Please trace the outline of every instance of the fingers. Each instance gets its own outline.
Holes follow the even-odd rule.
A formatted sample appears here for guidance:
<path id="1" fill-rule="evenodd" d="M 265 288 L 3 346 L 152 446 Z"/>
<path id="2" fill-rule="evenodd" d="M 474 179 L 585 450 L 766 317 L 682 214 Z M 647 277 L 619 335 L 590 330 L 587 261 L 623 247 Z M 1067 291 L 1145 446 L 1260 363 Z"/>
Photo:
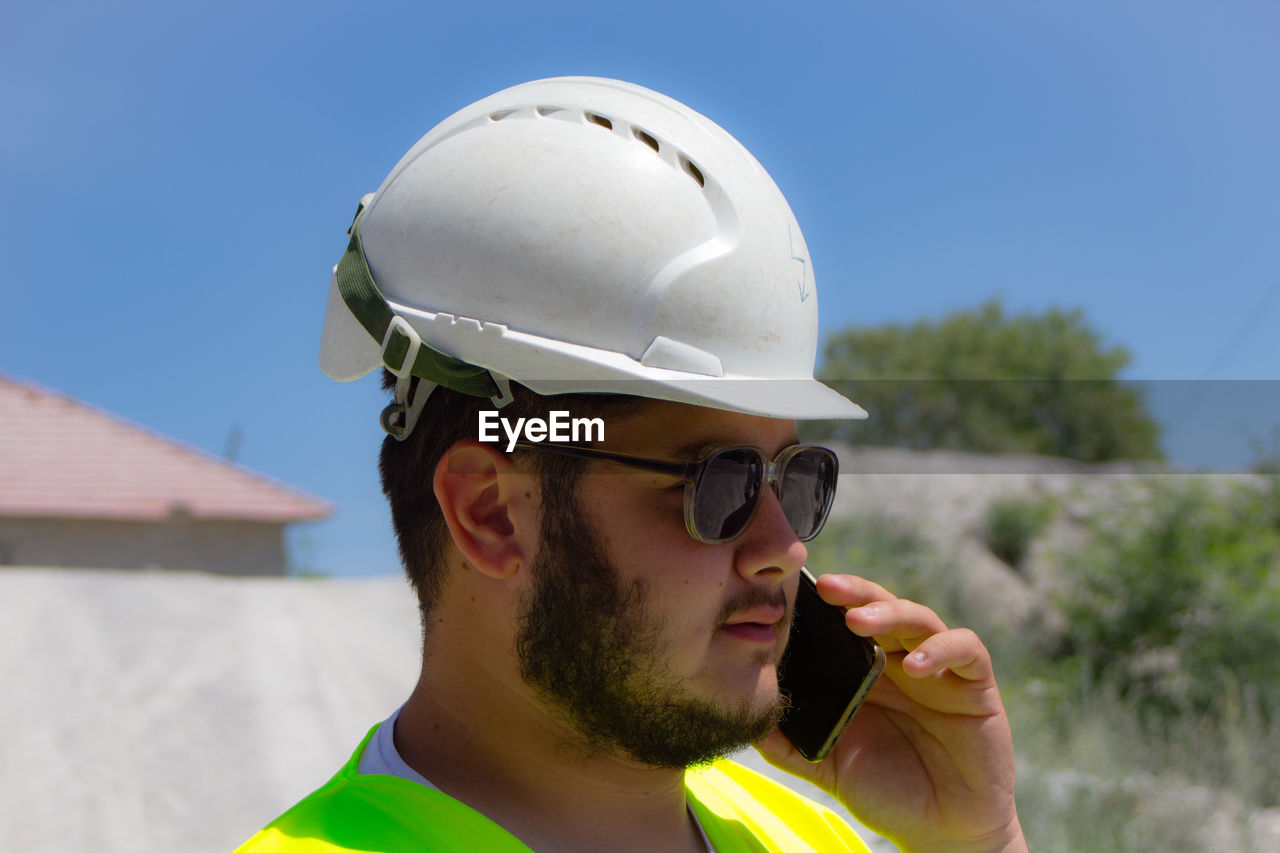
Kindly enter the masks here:
<path id="1" fill-rule="evenodd" d="M 893 599 L 885 601 L 876 601 L 850 609 L 846 614 L 846 624 L 856 633 L 863 636 L 874 636 L 885 647 L 886 651 L 913 650 L 927 638 L 947 630 L 946 625 L 936 613 L 923 605 L 904 599 Z"/>
<path id="2" fill-rule="evenodd" d="M 818 592 L 823 599 L 829 603 L 849 607 L 853 607 L 880 600 L 893 600 L 895 596 L 877 583 L 854 575 L 824 574 L 816 579 Z"/>
<path id="3" fill-rule="evenodd" d="M 968 629 L 952 629 L 931 636 L 922 641 L 903 661 L 903 670 L 909 677 L 920 678 L 937 675 L 949 671 L 966 680 L 975 682 L 993 678 L 994 674 L 989 653 L 975 633 Z"/>
<path id="4" fill-rule="evenodd" d="M 968 681 L 980 681 L 994 676 L 989 652 L 975 633 L 967 629 L 949 629 L 933 610 L 916 602 L 896 598 L 879 584 L 852 575 L 824 575 L 818 579 L 819 594 L 828 602 L 850 608 L 846 614 L 846 624 L 858 635 L 874 637 L 888 653 L 908 652 L 902 663 L 903 671 L 911 678 L 919 679 L 949 671 Z"/>

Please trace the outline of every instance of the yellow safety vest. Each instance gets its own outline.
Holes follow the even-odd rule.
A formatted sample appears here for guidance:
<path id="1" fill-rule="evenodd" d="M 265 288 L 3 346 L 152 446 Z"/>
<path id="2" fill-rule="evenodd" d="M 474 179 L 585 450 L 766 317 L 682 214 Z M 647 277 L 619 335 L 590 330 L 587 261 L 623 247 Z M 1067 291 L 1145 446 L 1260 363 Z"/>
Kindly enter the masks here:
<path id="1" fill-rule="evenodd" d="M 530 853 L 525 844 L 482 814 L 439 791 L 396 776 L 358 773 L 359 758 L 378 726 L 372 728 L 345 766 L 329 781 L 252 837 L 235 853 L 334 853 L 359 851 L 418 853 L 422 851 L 456 851 L 460 853 Z M 687 771 L 685 783 L 688 801 L 717 853 L 795 853 L 806 850 L 869 853 L 863 842 L 835 813 L 776 782 L 726 759 Z"/>

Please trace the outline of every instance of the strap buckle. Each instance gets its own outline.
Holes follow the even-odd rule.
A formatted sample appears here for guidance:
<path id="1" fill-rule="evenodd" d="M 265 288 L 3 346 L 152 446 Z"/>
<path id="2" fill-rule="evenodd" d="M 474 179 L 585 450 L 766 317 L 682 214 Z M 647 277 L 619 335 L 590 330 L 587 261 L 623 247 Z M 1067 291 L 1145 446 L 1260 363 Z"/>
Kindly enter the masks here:
<path id="1" fill-rule="evenodd" d="M 404 441 L 412 432 L 423 410 L 427 400 L 437 386 L 433 381 L 414 378 L 409 380 L 401 379 L 396 382 L 395 401 L 384 408 L 380 415 L 380 424 L 386 433 L 399 441 Z"/>
<path id="2" fill-rule="evenodd" d="M 381 349 L 383 365 L 400 380 L 406 380 L 410 377 L 422 346 L 422 341 L 416 330 L 400 315 L 394 313 L 383 337 Z"/>

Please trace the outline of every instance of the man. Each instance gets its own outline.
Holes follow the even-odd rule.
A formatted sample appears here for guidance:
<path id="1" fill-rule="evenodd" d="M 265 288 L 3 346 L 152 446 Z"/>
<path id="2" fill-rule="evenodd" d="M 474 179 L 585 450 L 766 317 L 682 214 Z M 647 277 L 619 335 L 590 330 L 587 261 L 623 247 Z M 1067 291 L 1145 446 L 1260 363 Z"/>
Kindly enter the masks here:
<path id="1" fill-rule="evenodd" d="M 810 765 L 775 727 L 783 708 L 777 677 L 809 540 L 822 528 L 836 483 L 828 451 L 797 446 L 796 419 L 865 416 L 857 406 L 812 379 L 818 325 L 812 272 L 799 226 L 769 176 L 731 136 L 689 108 L 646 89 L 610 80 L 567 78 L 515 86 L 463 109 L 424 137 L 361 206 L 331 286 L 320 364 L 333 377 L 348 381 L 382 365 L 395 400 L 383 413 L 382 477 L 407 571 L 419 596 L 424 636 L 421 678 L 405 705 L 369 735 L 339 774 L 244 845 L 245 851 L 424 850 L 863 850 L 855 835 L 829 812 L 719 756 L 751 742 L 773 763 L 821 785 L 870 826 L 911 850 L 1025 850 L 1014 807 L 1012 746 L 988 652 L 970 631 L 948 629 L 932 611 L 856 577 L 824 576 L 817 587 L 856 634 L 875 637 L 890 655 L 885 675 L 827 758 Z"/>

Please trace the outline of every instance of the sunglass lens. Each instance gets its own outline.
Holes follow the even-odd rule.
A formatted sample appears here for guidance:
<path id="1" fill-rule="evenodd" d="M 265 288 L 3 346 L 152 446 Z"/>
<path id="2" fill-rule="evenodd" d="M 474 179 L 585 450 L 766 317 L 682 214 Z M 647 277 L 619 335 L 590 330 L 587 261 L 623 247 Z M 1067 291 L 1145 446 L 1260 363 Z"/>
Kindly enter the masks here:
<path id="1" fill-rule="evenodd" d="M 706 542 L 722 542 L 733 538 L 740 534 L 752 517 L 763 484 L 765 460 L 760 453 L 749 448 L 731 448 L 716 453 L 705 461 L 701 475 L 695 487 L 696 500 L 693 509 L 693 520 L 700 537 Z"/>
<path id="2" fill-rule="evenodd" d="M 787 460 L 779 491 L 779 498 L 786 516 L 800 539 L 806 541 L 816 536 L 825 522 L 833 499 L 837 464 L 834 455 L 822 448 L 804 448 Z"/>

